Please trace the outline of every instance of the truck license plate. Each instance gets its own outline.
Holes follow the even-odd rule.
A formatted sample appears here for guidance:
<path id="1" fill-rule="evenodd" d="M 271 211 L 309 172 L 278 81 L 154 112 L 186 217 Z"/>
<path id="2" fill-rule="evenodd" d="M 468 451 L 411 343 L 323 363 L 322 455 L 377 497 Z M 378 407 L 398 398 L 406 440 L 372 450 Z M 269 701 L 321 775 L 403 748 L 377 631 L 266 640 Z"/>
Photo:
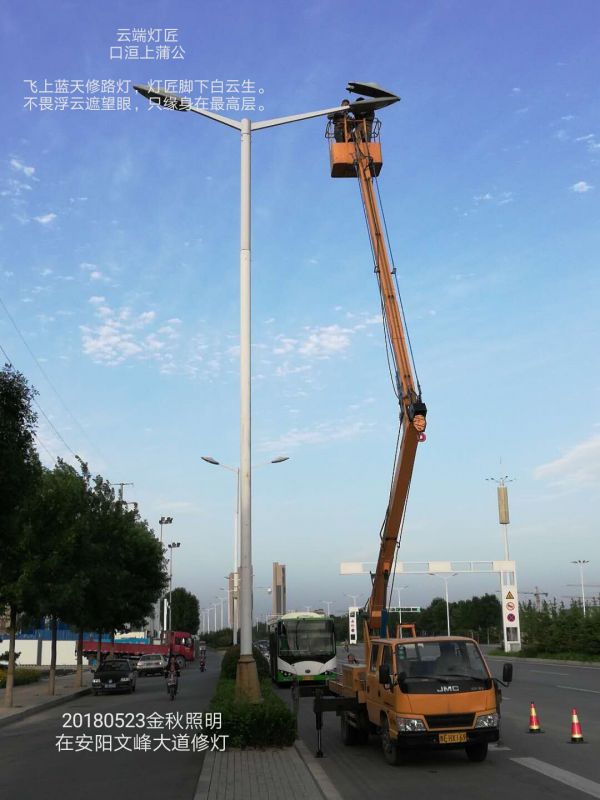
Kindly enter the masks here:
<path id="1" fill-rule="evenodd" d="M 467 734 L 464 732 L 457 733 L 451 733 L 439 734 L 438 740 L 440 744 L 446 744 L 465 743 L 467 740 Z"/>

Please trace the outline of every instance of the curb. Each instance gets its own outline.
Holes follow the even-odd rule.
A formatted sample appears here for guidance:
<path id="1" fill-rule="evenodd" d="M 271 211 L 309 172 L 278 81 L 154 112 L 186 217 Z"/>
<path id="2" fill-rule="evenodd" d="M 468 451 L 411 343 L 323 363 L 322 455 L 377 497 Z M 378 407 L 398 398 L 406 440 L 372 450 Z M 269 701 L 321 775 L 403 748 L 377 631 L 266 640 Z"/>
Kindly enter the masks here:
<path id="1" fill-rule="evenodd" d="M 311 755 L 306 745 L 301 739 L 297 739 L 293 745 L 302 761 L 310 773 L 318 789 L 326 800 L 343 800 L 342 796 L 335 787 L 333 783 L 317 759 Z"/>
<path id="2" fill-rule="evenodd" d="M 210 789 L 215 758 L 215 755 L 213 751 L 206 753 L 198 780 L 193 798 L 193 800 L 205 800 L 208 798 Z"/>
<path id="3" fill-rule="evenodd" d="M 28 707 L 4 717 L 0 716 L 0 728 L 4 727 L 14 722 L 19 721 L 28 717 L 65 703 L 77 698 L 91 693 L 91 688 L 85 688 L 64 696 L 55 697 L 37 705 Z"/>

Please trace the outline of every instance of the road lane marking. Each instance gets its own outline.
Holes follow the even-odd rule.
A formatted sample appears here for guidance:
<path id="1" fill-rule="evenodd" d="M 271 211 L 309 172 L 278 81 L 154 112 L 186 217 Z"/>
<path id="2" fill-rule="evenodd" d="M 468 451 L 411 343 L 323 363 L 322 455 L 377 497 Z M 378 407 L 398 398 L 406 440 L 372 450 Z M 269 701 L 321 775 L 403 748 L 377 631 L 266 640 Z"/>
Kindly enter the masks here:
<path id="1" fill-rule="evenodd" d="M 595 782 L 571 772 L 559 768 L 549 763 L 530 757 L 523 757 L 521 758 L 512 758 L 511 761 L 538 772 L 562 783 L 596 798 L 600 798 L 600 783 Z"/>
<path id="2" fill-rule="evenodd" d="M 557 685 L 557 688 L 568 689 L 568 690 L 584 692 L 600 694 L 600 690 L 594 690 L 582 688 L 568 686 L 562 685 Z"/>
<path id="3" fill-rule="evenodd" d="M 541 674 L 559 675 L 562 676 L 568 676 L 568 673 L 556 672 L 545 670 L 532 670 L 534 669 L 528 671 Z"/>

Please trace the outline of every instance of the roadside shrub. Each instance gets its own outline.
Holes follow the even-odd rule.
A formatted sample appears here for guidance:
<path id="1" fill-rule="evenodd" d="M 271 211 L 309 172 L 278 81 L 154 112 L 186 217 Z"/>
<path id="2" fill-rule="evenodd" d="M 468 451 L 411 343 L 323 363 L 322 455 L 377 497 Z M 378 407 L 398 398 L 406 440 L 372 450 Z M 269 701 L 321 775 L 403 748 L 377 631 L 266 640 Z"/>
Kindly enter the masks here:
<path id="1" fill-rule="evenodd" d="M 231 628 L 227 628 L 215 632 L 202 634 L 202 638 L 207 644 L 207 645 L 216 649 L 221 649 L 229 647 L 231 645 L 233 632 Z"/>
<path id="2" fill-rule="evenodd" d="M 8 650 L 1 654 L 0 657 L 0 661 L 4 661 L 8 662 L 9 658 L 9 652 Z M 15 664 L 21 654 L 20 652 L 15 652 L 14 656 Z"/>
<path id="3" fill-rule="evenodd" d="M 15 668 L 15 674 L 14 685 L 23 685 L 39 681 L 41 676 L 41 672 L 37 670 L 24 668 Z M 0 669 L 0 688 L 6 688 L 6 680 L 7 670 L 3 669 Z"/>
<path id="4" fill-rule="evenodd" d="M 221 712 L 222 720 L 221 733 L 229 736 L 227 745 L 231 747 L 259 747 L 274 746 L 278 747 L 291 746 L 296 738 L 296 722 L 294 714 L 275 693 L 269 679 L 261 680 L 262 703 L 254 704 L 237 701 L 235 695 L 235 680 L 222 675 L 210 704 L 211 712 Z"/>
<path id="5" fill-rule="evenodd" d="M 221 677 L 235 680 L 237 671 L 237 665 L 240 654 L 240 649 L 239 644 L 228 648 L 223 657 L 221 665 Z M 269 663 L 262 653 L 257 648 L 253 648 L 253 655 L 256 662 L 258 675 L 259 679 L 264 679 L 270 677 Z"/>

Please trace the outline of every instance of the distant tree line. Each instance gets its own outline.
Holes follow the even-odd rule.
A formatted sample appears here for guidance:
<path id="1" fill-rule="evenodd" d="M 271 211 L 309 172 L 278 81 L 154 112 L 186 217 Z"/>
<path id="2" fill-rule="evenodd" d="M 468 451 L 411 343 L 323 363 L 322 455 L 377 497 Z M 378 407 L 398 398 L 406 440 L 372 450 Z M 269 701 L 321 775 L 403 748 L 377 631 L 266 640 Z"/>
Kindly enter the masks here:
<path id="1" fill-rule="evenodd" d="M 483 643 L 498 642 L 502 636 L 501 625 L 501 605 L 495 594 L 486 594 L 480 597 L 475 596 L 470 599 L 449 603 L 451 635 L 469 636 Z M 430 605 L 417 612 L 402 612 L 402 623 L 414 623 L 418 635 L 447 635 L 447 616 L 445 599 L 439 597 L 433 599 Z M 334 616 L 336 639 L 341 642 L 348 638 L 348 615 Z M 396 612 L 391 612 L 388 621 L 390 634 L 394 635 L 401 616 Z M 363 637 L 363 621 L 359 618 L 357 627 L 359 642 Z"/>
<path id="2" fill-rule="evenodd" d="M 58 619 L 65 621 L 79 631 L 78 663 L 78 683 L 81 679 L 82 660 L 81 645 L 84 630 L 113 633 L 128 624 L 143 625 L 168 581 L 162 547 L 144 519 L 117 499 L 112 488 L 103 477 L 91 475 L 86 464 L 79 459 L 79 470 L 58 459 L 53 469 L 43 468 L 34 445 L 37 416 L 32 406 L 36 393 L 21 373 L 6 365 L 0 373 L 0 608 L 8 607 L 10 618 L 9 661 L 4 703 L 11 706 L 14 669 L 14 642 L 18 615 L 47 616 L 51 619 L 52 641 L 49 693 L 53 693 L 56 661 L 56 632 Z"/>
<path id="3" fill-rule="evenodd" d="M 551 603 L 545 602 L 539 610 L 530 602 L 520 605 L 520 618 L 524 655 L 535 656 L 552 656 L 570 657 L 575 659 L 600 657 L 600 608 L 596 606 L 587 607 L 584 617 L 582 605 L 574 601 L 569 608 L 555 600 Z"/>

